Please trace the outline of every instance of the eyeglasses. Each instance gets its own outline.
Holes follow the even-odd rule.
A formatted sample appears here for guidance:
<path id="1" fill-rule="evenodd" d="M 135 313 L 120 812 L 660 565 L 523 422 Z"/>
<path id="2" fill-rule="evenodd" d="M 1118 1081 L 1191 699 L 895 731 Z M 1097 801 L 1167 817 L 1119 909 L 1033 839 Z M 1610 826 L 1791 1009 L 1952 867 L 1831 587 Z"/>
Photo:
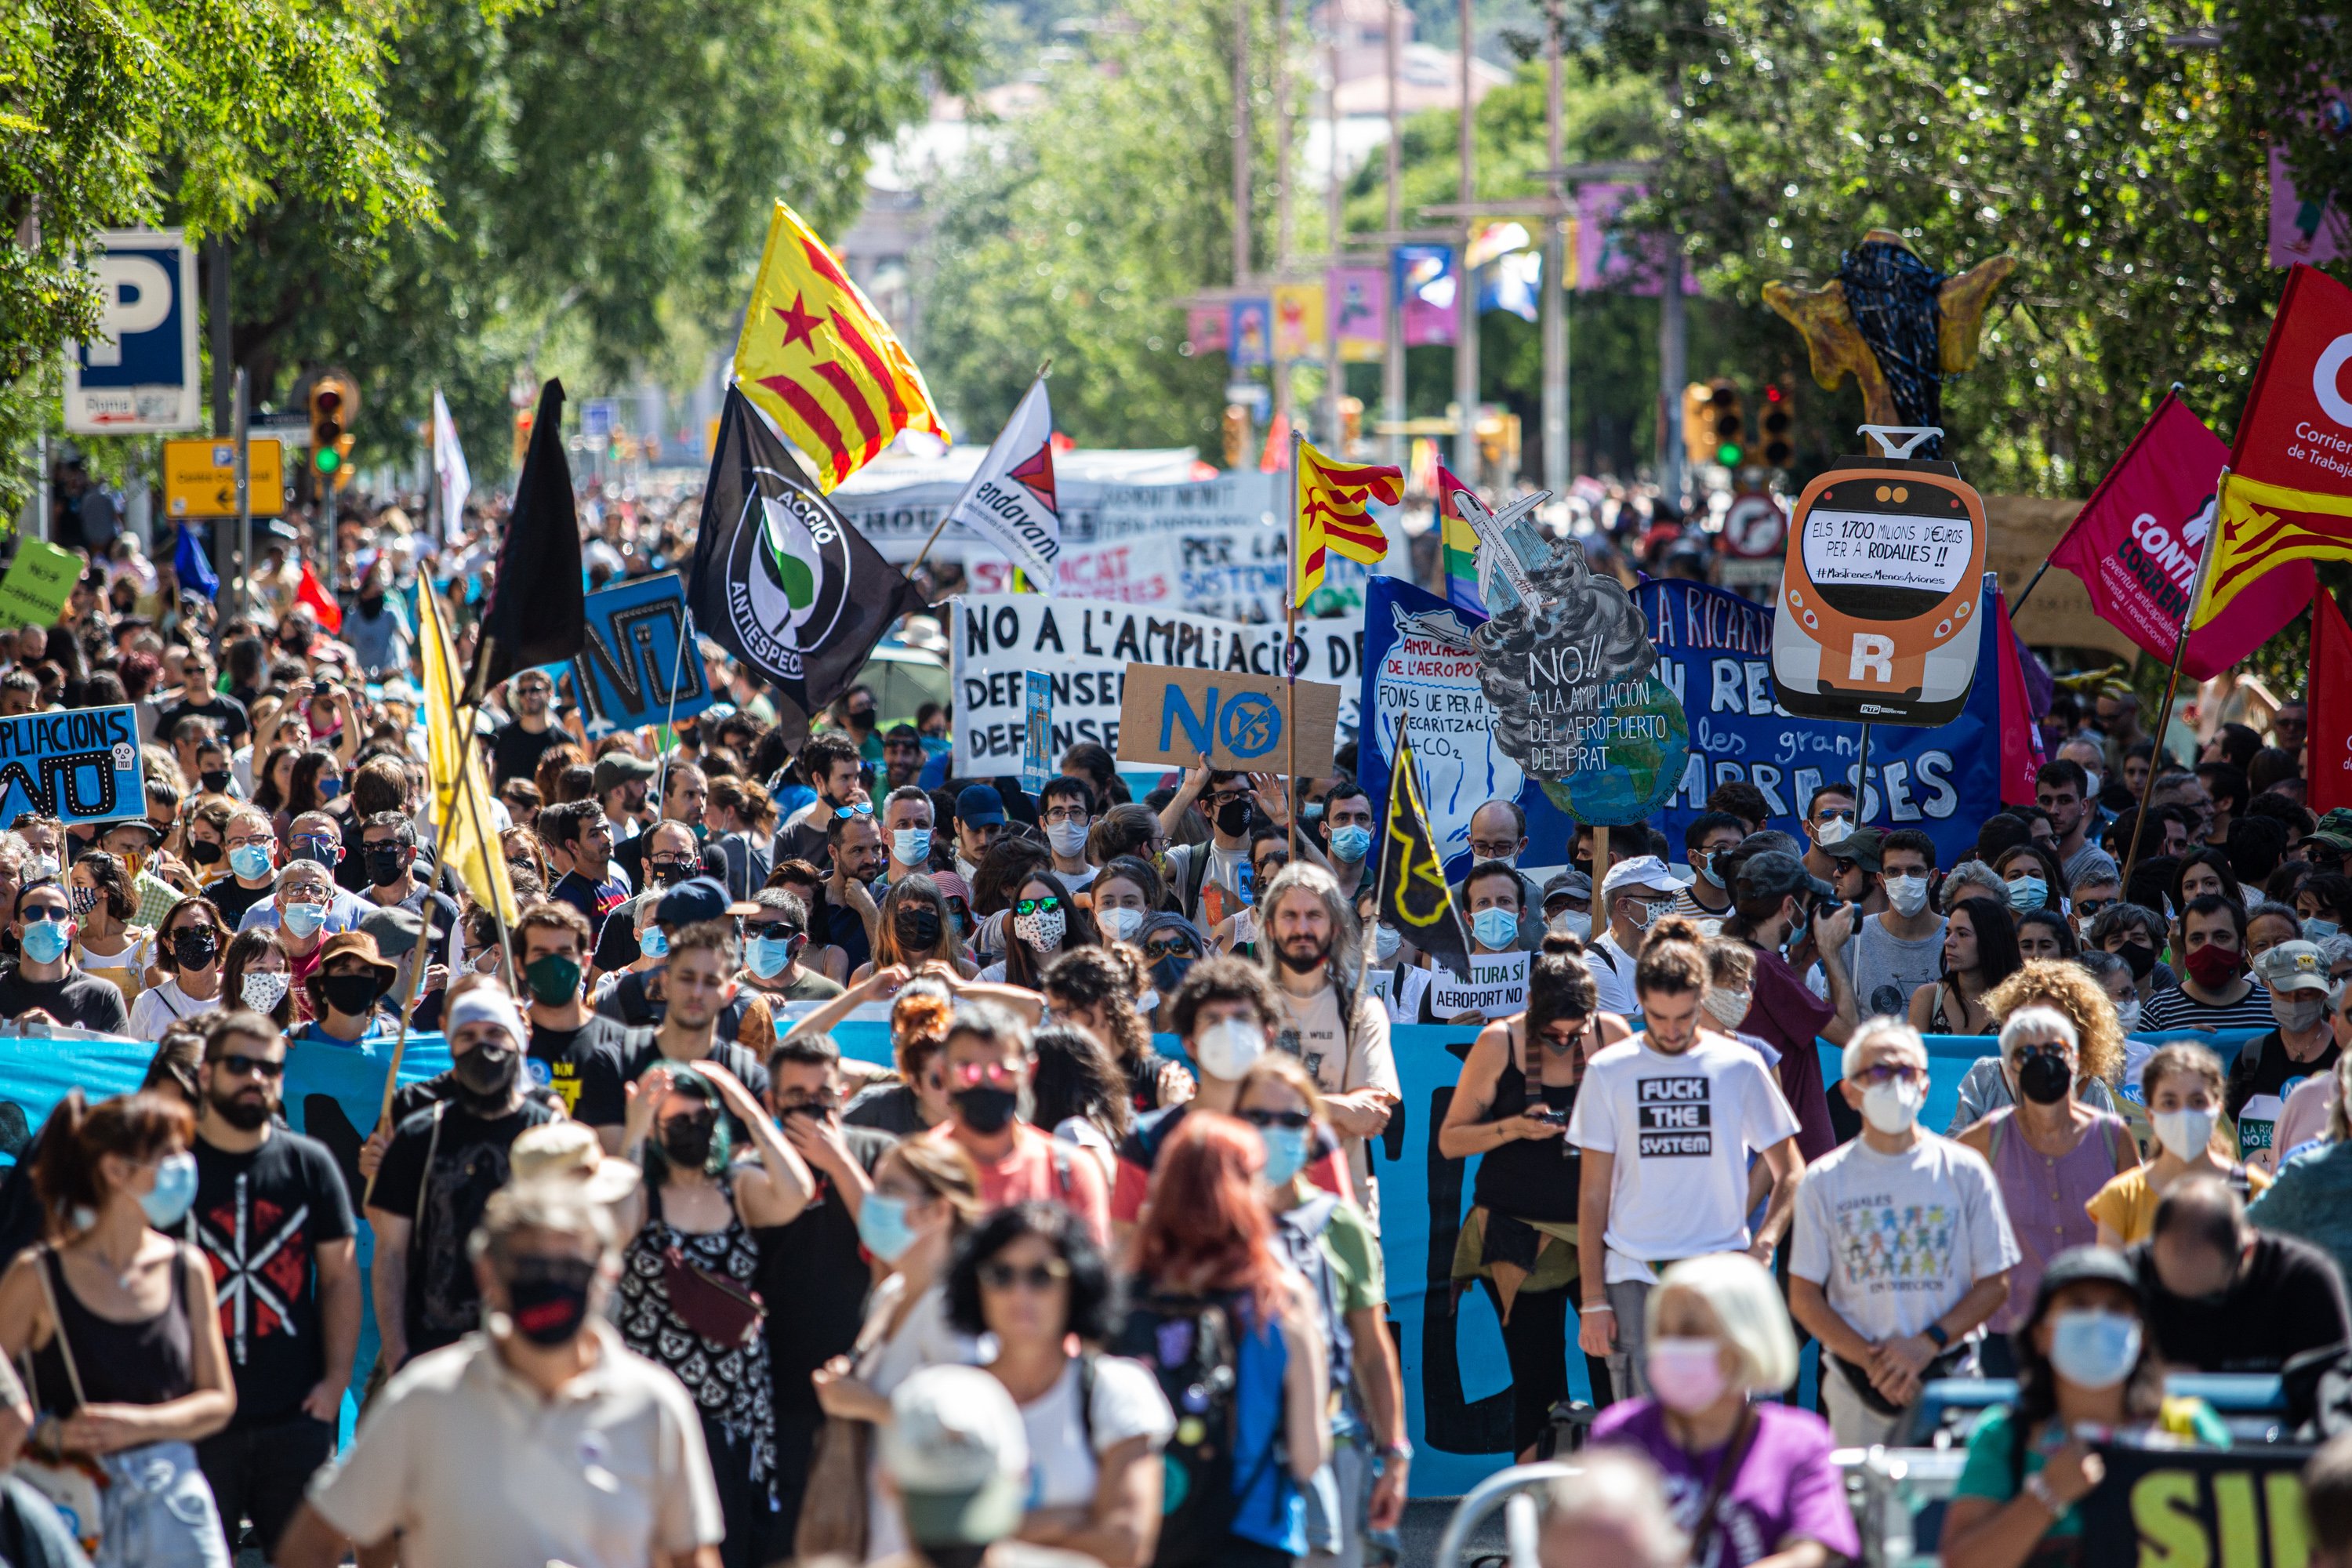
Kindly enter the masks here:
<path id="1" fill-rule="evenodd" d="M 226 839 L 225 844 L 228 849 L 233 850 L 243 847 L 257 846 L 271 846 L 274 842 L 273 837 L 267 835 L 247 835 Z"/>
<path id="2" fill-rule="evenodd" d="M 1253 1110 L 1237 1112 L 1241 1119 L 1262 1130 L 1272 1127 L 1279 1127 L 1295 1130 L 1303 1130 L 1311 1124 L 1312 1117 L 1308 1112 L 1299 1110 L 1277 1111 Z"/>
<path id="3" fill-rule="evenodd" d="M 1882 1063 L 1867 1068 L 1853 1075 L 1855 1080 L 1868 1087 L 1897 1082 L 1907 1083 L 1919 1081 L 1927 1076 L 1925 1070 L 1915 1065 Z"/>
<path id="4" fill-rule="evenodd" d="M 1052 894 L 1042 898 L 1019 900 L 1013 907 L 1016 915 L 1026 916 L 1055 911 L 1061 907 L 1059 899 Z"/>
<path id="5" fill-rule="evenodd" d="M 1855 821 L 1856 812 L 1853 807 L 1846 808 L 1831 808 L 1822 812 L 1818 820 L 1824 823 L 1831 820 L 1841 819 L 1850 822 Z"/>
<path id="6" fill-rule="evenodd" d="M 980 1266 L 977 1272 L 981 1283 L 986 1289 L 1001 1291 L 1020 1288 L 1035 1292 L 1044 1292 L 1069 1279 L 1071 1271 L 1067 1263 L 1057 1258 L 1023 1268 L 997 1260 L 992 1260 Z"/>
<path id="7" fill-rule="evenodd" d="M 683 873 L 695 865 L 695 861 L 683 858 L 648 858 L 647 866 L 657 873 Z"/>
<path id="8" fill-rule="evenodd" d="M 1508 860 L 1514 858 L 1517 851 L 1517 841 L 1480 841 L 1473 839 L 1470 845 L 1471 851 L 1475 858 Z"/>
<path id="9" fill-rule="evenodd" d="M 1073 823 L 1083 824 L 1088 820 L 1088 814 L 1082 806 L 1050 807 L 1044 815 L 1044 821 L 1051 826 Z"/>
<path id="10" fill-rule="evenodd" d="M 228 1053 L 216 1059 L 215 1067 L 233 1077 L 256 1077 L 273 1081 L 282 1078 L 285 1071 L 285 1061 L 255 1058 L 242 1053 Z"/>
<path id="11" fill-rule="evenodd" d="M 2114 899 L 2076 899 L 2074 903 L 2074 912 L 2085 919 L 2093 918 L 2120 900 Z"/>

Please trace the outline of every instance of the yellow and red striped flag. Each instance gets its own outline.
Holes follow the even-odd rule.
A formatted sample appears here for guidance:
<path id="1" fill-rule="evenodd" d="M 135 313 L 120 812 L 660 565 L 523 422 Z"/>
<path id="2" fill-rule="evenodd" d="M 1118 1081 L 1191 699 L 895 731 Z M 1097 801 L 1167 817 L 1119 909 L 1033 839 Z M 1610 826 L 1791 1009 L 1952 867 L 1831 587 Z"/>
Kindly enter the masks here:
<path id="1" fill-rule="evenodd" d="M 743 393 L 773 418 L 786 437 L 809 456 L 818 485 L 827 493 L 883 451 L 902 429 L 917 429 L 950 440 L 919 373 L 882 318 L 812 229 L 785 203 L 777 203 L 733 363 Z"/>
<path id="2" fill-rule="evenodd" d="M 1378 521 L 1368 512 L 1373 499 L 1390 505 L 1400 504 L 1403 495 L 1403 474 L 1394 467 L 1334 463 L 1304 441 L 1297 447 L 1299 468 L 1297 479 L 1298 512 L 1295 528 L 1295 602 L 1302 605 L 1324 578 L 1327 549 L 1368 565 L 1379 563 L 1387 553 L 1388 541 Z"/>
<path id="3" fill-rule="evenodd" d="M 2219 616 L 2247 588 L 2272 568 L 2294 561 L 2352 561 L 2352 497 L 2305 491 L 2227 471 L 2221 476 L 2210 538 L 2206 542 L 2201 591 L 2187 622 L 2191 631 Z"/>

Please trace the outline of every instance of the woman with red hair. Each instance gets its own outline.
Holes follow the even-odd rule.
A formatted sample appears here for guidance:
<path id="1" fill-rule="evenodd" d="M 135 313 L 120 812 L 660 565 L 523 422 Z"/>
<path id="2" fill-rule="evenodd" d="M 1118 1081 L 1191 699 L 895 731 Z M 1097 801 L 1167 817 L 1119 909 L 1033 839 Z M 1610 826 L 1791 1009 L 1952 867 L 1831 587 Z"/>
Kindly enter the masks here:
<path id="1" fill-rule="evenodd" d="M 1171 1472 L 1154 1568 L 1281 1568 L 1307 1552 L 1304 1486 L 1328 1459 L 1325 1357 L 1317 1309 L 1305 1282 L 1281 1258 L 1260 1181 L 1265 1143 L 1252 1128 L 1229 1115 L 1198 1111 L 1185 1117 L 1160 1152 L 1145 1224 L 1136 1237 L 1132 1259 L 1135 1302 L 1119 1349 L 1154 1369 L 1180 1422 L 1165 1454 Z"/>

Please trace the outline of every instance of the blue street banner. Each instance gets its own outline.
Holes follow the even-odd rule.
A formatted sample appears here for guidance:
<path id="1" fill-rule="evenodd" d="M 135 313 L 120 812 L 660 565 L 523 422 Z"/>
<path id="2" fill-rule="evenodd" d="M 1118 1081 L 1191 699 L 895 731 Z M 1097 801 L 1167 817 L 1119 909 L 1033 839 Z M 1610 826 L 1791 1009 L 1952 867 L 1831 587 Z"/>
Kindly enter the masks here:
<path id="1" fill-rule="evenodd" d="M 588 710 L 587 730 L 594 736 L 696 717 L 714 703 L 701 659 L 690 645 L 693 636 L 681 578 L 674 572 L 617 584 L 584 597 L 586 643 L 572 665 Z"/>
<path id="2" fill-rule="evenodd" d="M 11 822 L 22 812 L 55 816 L 69 824 L 144 817 L 147 808 L 140 770 L 138 729 L 133 708 L 127 705 L 0 718 L 0 822 Z"/>
<path id="3" fill-rule="evenodd" d="M 1045 671 L 1033 669 L 1025 672 L 1025 726 L 1020 778 L 1023 789 L 1033 794 L 1040 789 L 1051 775 L 1055 765 L 1051 755 L 1052 699 L 1051 679 Z"/>

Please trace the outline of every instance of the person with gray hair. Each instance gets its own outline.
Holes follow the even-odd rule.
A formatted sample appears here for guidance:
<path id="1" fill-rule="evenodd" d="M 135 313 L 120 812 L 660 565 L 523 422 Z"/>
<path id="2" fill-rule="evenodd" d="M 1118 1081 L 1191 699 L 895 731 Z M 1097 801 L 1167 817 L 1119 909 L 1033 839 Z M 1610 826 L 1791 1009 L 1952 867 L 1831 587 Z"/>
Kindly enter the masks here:
<path id="1" fill-rule="evenodd" d="M 1552 1481 L 1544 1489 L 1537 1552 L 1538 1568 L 1682 1568 L 1688 1553 L 1689 1539 L 1673 1521 L 1662 1479 L 1655 1466 L 1638 1454 L 1623 1450 L 1588 1450 L 1576 1457 L 1574 1472 Z"/>
<path id="2" fill-rule="evenodd" d="M 922 1136 L 961 1149 L 977 1170 L 982 1203 L 992 1209 L 1024 1201 L 1054 1202 L 1070 1209 L 1088 1226 L 1097 1245 L 1108 1247 L 1111 1237 L 1108 1182 L 1101 1164 L 1028 1121 L 1033 1110 L 1031 1029 L 1015 1013 L 992 1001 L 964 1000 L 956 1003 L 941 1050 L 941 1068 L 952 1106 L 950 1120 Z"/>
<path id="3" fill-rule="evenodd" d="M 1387 1009 L 1361 991 L 1363 949 L 1355 911 L 1328 869 L 1296 862 L 1277 873 L 1259 894 L 1260 959 L 1285 1005 L 1287 1019 L 1274 1043 L 1301 1059 L 1315 1079 L 1367 1213 L 1378 1225 L 1378 1194 L 1370 1173 L 1367 1142 L 1383 1132 L 1403 1092 L 1391 1052 Z"/>
<path id="4" fill-rule="evenodd" d="M 2248 1223 L 2247 1205 L 2230 1184 L 2221 1178 L 2200 1175 L 2175 1183 L 2158 1202 L 2149 1238 L 2127 1251 L 2139 1280 L 2148 1331 L 2168 1366 L 2179 1371 L 2273 1373 L 2300 1353 L 2352 1341 L 2352 1314 L 2347 1312 L 2343 1283 L 2329 1256 L 2305 1241 L 2263 1232 Z"/>
<path id="5" fill-rule="evenodd" d="M 398 1541 L 401 1561 L 416 1565 L 562 1562 L 586 1568 L 719 1568 L 723 1519 L 695 1404 L 676 1377 L 627 1350 L 601 1311 L 620 1266 L 609 1212 L 575 1182 L 546 1178 L 506 1186 L 492 1196 L 467 1247 L 485 1309 L 483 1328 L 417 1359 L 387 1384 L 351 1447 L 315 1477 L 272 1560 L 285 1568 L 332 1568 L 351 1543 L 368 1549 Z"/>
<path id="6" fill-rule="evenodd" d="M 1955 864 L 1947 873 L 1939 891 L 1938 901 L 1948 915 L 1959 900 L 1973 896 L 1984 896 L 2007 905 L 2008 887 L 2006 880 L 1981 859 L 1969 858 Z"/>

